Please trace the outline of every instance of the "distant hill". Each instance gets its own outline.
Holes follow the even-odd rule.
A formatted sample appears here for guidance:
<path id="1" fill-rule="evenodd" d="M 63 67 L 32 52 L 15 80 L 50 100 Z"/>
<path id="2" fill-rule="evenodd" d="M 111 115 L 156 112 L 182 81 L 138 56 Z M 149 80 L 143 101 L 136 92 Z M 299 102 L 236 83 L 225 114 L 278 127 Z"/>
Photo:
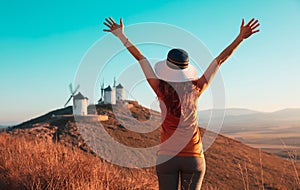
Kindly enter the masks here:
<path id="1" fill-rule="evenodd" d="M 214 111 L 217 117 L 221 117 L 224 113 L 227 116 L 235 116 L 246 115 L 260 113 L 260 112 L 248 109 L 238 108 L 228 108 L 226 109 L 214 109 L 202 110 L 199 112 L 200 116 L 206 118 L 206 117 L 210 117 L 212 113 L 212 111 Z"/>
<path id="2" fill-rule="evenodd" d="M 300 121 L 300 109 L 286 109 L 278 111 L 272 112 L 259 112 L 251 110 L 245 109 L 228 109 L 224 110 L 211 110 L 199 111 L 199 123 L 206 126 L 210 119 L 221 119 L 224 115 L 224 120 L 223 124 L 222 131 L 226 133 L 235 132 L 239 130 L 256 130 L 280 126 L 285 125 L 289 125 L 292 127 L 299 127 Z M 214 111 L 214 118 L 211 118 L 212 111 Z"/>
<path id="3" fill-rule="evenodd" d="M 294 155 L 300 164 L 300 161 L 300 151 L 300 109 L 286 109 L 273 112 L 260 112 L 244 109 L 228 109 L 224 110 L 214 110 L 214 117 L 211 116 L 212 110 L 199 111 L 199 122 L 201 126 L 206 128 L 210 120 L 212 121 L 224 118 L 221 130 L 219 132 L 229 137 L 233 138 L 253 147 L 262 149 L 271 153 L 287 158 L 291 157 L 291 152 L 293 152 L 293 157 Z"/>
<path id="4" fill-rule="evenodd" d="M 207 164 L 207 171 L 202 189 L 248 189 L 286 189 L 298 189 L 300 165 L 295 163 L 294 159 L 284 159 L 276 156 L 245 145 L 238 141 L 229 138 L 222 135 L 218 135 L 212 146 L 205 153 Z M 159 140 L 160 128 L 156 128 L 160 123 L 160 114 L 143 107 L 134 101 L 128 101 L 132 106 L 129 111 L 122 105 L 95 105 L 97 114 L 104 114 L 108 116 L 110 120 L 101 122 L 106 131 L 117 141 L 128 146 L 135 147 L 151 147 L 159 144 Z M 34 138 L 40 138 L 45 139 L 59 143 L 71 148 L 78 148 L 86 152 L 96 155 L 94 151 L 85 141 L 80 130 L 80 123 L 74 121 L 74 117 L 70 115 L 72 109 L 70 107 L 50 112 L 42 116 L 13 127 L 8 130 L 9 134 Z M 233 109 L 227 111 L 226 120 L 234 122 L 240 121 L 238 117 L 259 118 L 264 113 L 259 113 L 249 110 Z M 82 117 L 82 124 L 84 129 L 93 131 L 99 128 L 96 117 Z M 127 129 L 127 126 L 140 128 L 145 127 L 156 129 L 147 133 L 137 133 Z M 139 162 L 141 158 L 137 156 L 136 158 L 130 157 L 133 162 Z M 212 133 L 201 128 L 201 134 Z M 107 143 L 100 138 L 97 143 L 102 144 Z M 125 152 L 121 159 L 128 158 Z M 147 125 L 142 124 L 147 120 Z M 66 116 L 58 116 L 63 113 Z M 114 149 L 113 146 L 108 149 Z M 118 111 L 118 115 L 114 114 Z"/>

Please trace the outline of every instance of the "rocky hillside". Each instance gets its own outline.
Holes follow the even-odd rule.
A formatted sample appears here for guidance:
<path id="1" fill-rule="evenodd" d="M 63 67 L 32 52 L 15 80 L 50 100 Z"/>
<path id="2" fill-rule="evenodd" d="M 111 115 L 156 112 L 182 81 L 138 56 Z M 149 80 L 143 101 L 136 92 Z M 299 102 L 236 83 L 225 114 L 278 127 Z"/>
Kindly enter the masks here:
<path id="1" fill-rule="evenodd" d="M 268 153 L 252 148 L 234 140 L 221 135 L 218 135 L 212 146 L 205 152 L 207 164 L 207 171 L 204 182 L 203 189 L 300 189 L 299 183 L 300 165 L 295 162 L 295 156 L 292 152 L 289 159 L 284 159 Z M 159 113 L 140 106 L 137 102 L 129 101 L 128 104 L 116 105 L 97 105 L 89 108 L 90 112 L 107 115 L 109 120 L 100 122 L 110 136 L 120 143 L 132 147 L 151 147 L 159 144 L 159 130 L 160 118 Z M 64 109 L 54 111 L 16 126 L 10 128 L 6 131 L 13 135 L 44 139 L 47 141 L 53 141 L 64 145 L 71 148 L 77 148 L 95 155 L 97 155 L 94 148 L 91 148 L 90 143 L 87 143 L 84 137 L 85 130 L 95 131 L 99 129 L 99 122 L 96 116 L 89 116 L 85 117 L 75 118 L 71 115 L 72 109 L 69 107 Z M 134 129 L 144 129 L 144 132 L 137 133 L 136 130 L 129 130 L 128 125 Z M 139 161 L 131 158 L 133 162 Z M 203 135 L 206 130 L 201 130 Z M 99 143 L 105 143 L 100 139 Z M 125 154 L 122 158 L 126 158 Z M 129 109 L 128 105 L 131 105 Z"/>

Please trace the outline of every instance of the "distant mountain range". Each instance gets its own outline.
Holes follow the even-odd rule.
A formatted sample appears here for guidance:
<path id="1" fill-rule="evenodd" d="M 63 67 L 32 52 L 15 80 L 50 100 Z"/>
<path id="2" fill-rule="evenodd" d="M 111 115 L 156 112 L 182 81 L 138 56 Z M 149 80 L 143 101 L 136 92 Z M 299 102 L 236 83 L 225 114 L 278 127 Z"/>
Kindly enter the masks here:
<path id="1" fill-rule="evenodd" d="M 217 132 L 242 142 L 243 143 L 253 147 L 260 148 L 266 151 L 286 158 L 290 158 L 293 151 L 295 155 L 300 155 L 300 109 L 285 109 L 273 112 L 260 112 L 247 109 L 242 109 L 230 108 L 232 109 L 220 110 L 205 110 L 199 112 L 199 125 L 204 128 Z M 216 127 L 216 121 L 218 121 L 222 124 L 221 128 Z M 300 163 L 300 159 L 296 160 Z M 214 113 L 212 117 L 212 112 Z"/>
<path id="2" fill-rule="evenodd" d="M 227 115 L 236 116 L 241 115 L 245 115 L 259 113 L 263 113 L 261 112 L 252 110 L 243 108 L 228 108 L 226 109 L 212 109 L 202 110 L 198 113 L 200 113 L 200 116 L 206 116 L 206 117 L 211 115 L 212 111 L 216 112 L 219 115 L 217 116 L 222 116 L 221 114 L 225 113 Z"/>
<path id="3" fill-rule="evenodd" d="M 285 126 L 290 128 L 290 130 L 295 130 L 296 132 L 300 132 L 300 109 L 285 109 L 273 112 L 260 112 L 247 109 L 230 108 L 230 109 L 223 110 L 219 109 L 199 111 L 198 116 L 200 125 L 205 127 L 209 122 L 220 119 L 224 118 L 222 129 L 222 132 L 227 133 L 235 132 L 240 131 L 257 130 L 261 130 L 261 129 L 265 130 L 268 128 L 272 128 L 273 131 L 277 129 L 275 128 Z"/>
<path id="4" fill-rule="evenodd" d="M 199 111 L 200 116 L 204 116 L 206 117 L 210 115 L 211 115 L 212 111 L 216 112 L 218 116 L 218 117 L 222 116 L 222 112 L 223 114 L 224 112 L 226 117 L 231 116 L 242 116 L 246 115 L 259 116 L 278 117 L 288 119 L 300 119 L 300 108 L 291 108 L 283 109 L 278 111 L 270 112 L 261 112 L 248 109 L 240 108 L 228 108 L 226 109 L 213 109 L 203 110 Z"/>

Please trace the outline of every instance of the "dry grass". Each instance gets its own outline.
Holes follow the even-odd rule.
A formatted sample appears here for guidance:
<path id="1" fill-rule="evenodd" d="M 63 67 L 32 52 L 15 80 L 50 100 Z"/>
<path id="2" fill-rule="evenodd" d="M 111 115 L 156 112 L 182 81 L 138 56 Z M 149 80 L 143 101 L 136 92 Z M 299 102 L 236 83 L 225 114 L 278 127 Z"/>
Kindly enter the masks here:
<path id="1" fill-rule="evenodd" d="M 256 169 L 260 169 L 260 176 L 258 175 L 251 176 L 254 177 L 256 182 L 255 184 L 257 185 L 257 189 L 262 190 L 268 189 L 272 190 L 274 189 L 275 190 L 279 188 L 267 186 L 264 182 L 264 172 L 262 159 L 262 153 L 260 148 L 259 151 L 259 161 L 260 167 Z M 239 173 L 241 176 L 243 184 L 243 188 L 244 190 L 248 190 L 252 189 L 250 187 L 251 184 L 249 180 L 250 175 L 248 171 L 248 169 L 252 163 L 251 160 L 246 161 L 245 159 L 244 161 L 244 165 L 238 164 L 239 169 Z M 291 152 L 289 150 L 290 157 L 288 160 L 293 167 L 294 177 L 294 184 L 292 185 L 292 189 L 300 189 L 299 176 L 297 171 L 296 164 L 297 156 L 296 156 Z M 278 189 L 290 189 L 287 187 L 281 187 Z M 281 178 L 280 182 L 283 182 L 283 176 L 281 176 Z M 283 172 L 284 174 L 284 169 Z"/>
<path id="2" fill-rule="evenodd" d="M 298 184 L 300 186 L 299 174 L 298 173 L 296 165 L 297 161 L 297 154 L 296 150 L 292 151 L 294 150 L 288 150 L 288 154 L 289 158 L 288 158 L 292 164 L 294 173 L 295 174 L 294 177 L 296 184 Z M 288 149 L 284 141 L 281 139 L 282 144 L 284 145 L 286 149 Z"/>
<path id="3" fill-rule="evenodd" d="M 85 144 L 77 125 L 81 122 L 75 123 L 71 118 L 60 118 L 60 119 L 24 125 L 22 129 L 15 129 L 8 134 L 0 133 L 0 189 L 98 189 L 158 189 L 156 176 L 153 168 L 149 169 L 130 169 L 118 167 L 105 162 L 89 153 L 90 149 Z M 239 142 L 219 135 L 206 153 L 207 169 L 202 190 L 227 189 L 265 189 L 296 190 L 300 189 L 299 178 L 300 165 L 296 162 L 297 158 L 297 152 L 290 152 L 288 159 L 283 159 L 256 149 L 246 146 Z M 150 147 L 159 144 L 159 128 L 150 133 L 135 133 L 124 128 L 123 124 L 131 126 L 141 127 L 139 120 L 148 119 L 139 115 L 147 114 L 147 110 L 142 112 L 139 108 L 127 113 L 119 111 L 121 114 L 116 118 L 109 108 L 104 112 L 111 117 L 109 121 L 102 123 L 109 134 L 117 141 L 131 147 Z M 159 125 L 157 112 L 147 121 L 150 128 L 154 128 Z M 99 127 L 89 119 L 83 122 L 85 125 L 84 129 L 93 130 Z M 119 159 L 129 159 L 128 155 L 122 154 Z M 138 161 L 139 157 L 134 158 L 130 157 L 132 162 Z M 103 145 L 100 137 L 98 144 Z M 59 142 L 53 144 L 53 139 Z M 122 109 L 116 107 L 113 109 Z"/>
<path id="4" fill-rule="evenodd" d="M 114 189 L 122 190 L 129 189 L 158 189 L 156 176 L 153 168 L 149 169 L 131 169 L 118 167 L 103 161 L 89 153 L 84 152 L 77 148 L 66 147 L 59 143 L 54 143 L 51 141 L 23 136 L 12 135 L 5 133 L 0 133 L 0 189 L 35 189 L 39 190 L 44 189 L 80 189 L 88 190 L 103 189 L 107 190 Z M 242 184 L 237 188 L 230 188 L 228 184 L 234 182 L 234 172 L 228 174 L 228 180 L 225 180 L 226 176 L 215 177 L 217 173 L 216 171 L 211 175 L 208 173 L 215 169 L 211 168 L 206 175 L 202 190 L 206 190 L 223 189 L 223 185 L 228 187 L 224 189 L 255 189 L 279 189 L 299 189 L 299 178 L 296 163 L 294 163 L 294 175 L 295 177 L 294 184 L 289 188 L 284 185 L 286 182 L 285 171 L 282 171 L 282 178 L 277 182 L 283 185 L 278 188 L 272 188 L 264 183 L 271 178 L 264 175 L 269 171 L 265 169 L 266 164 L 264 154 L 259 150 L 259 160 L 257 164 L 253 163 L 254 160 L 245 158 L 236 163 L 237 167 L 234 171 L 239 174 L 237 178 Z M 223 167 L 221 173 L 227 173 Z M 289 170 L 290 166 L 282 167 Z M 254 170 L 261 170 L 255 173 Z M 235 187 L 239 184 L 233 184 Z M 222 166 L 219 162 L 217 165 Z"/>
<path id="5" fill-rule="evenodd" d="M 157 189 L 157 179 L 153 170 L 149 169 L 132 169 L 122 168 L 109 164 L 90 154 L 75 148 L 73 150 L 62 145 L 51 142 L 53 141 L 38 140 L 40 139 L 31 140 L 21 137 L 12 136 L 5 133 L 0 133 L 0 189 L 33 189 L 37 190 L 42 189 L 82 189 L 86 190 L 91 189 L 152 189 Z"/>

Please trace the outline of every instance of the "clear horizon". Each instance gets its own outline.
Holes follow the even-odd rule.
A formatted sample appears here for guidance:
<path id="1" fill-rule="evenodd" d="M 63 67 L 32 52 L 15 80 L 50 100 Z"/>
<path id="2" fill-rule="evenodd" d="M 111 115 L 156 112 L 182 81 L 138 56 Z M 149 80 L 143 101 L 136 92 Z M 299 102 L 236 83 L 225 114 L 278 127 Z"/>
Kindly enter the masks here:
<path id="1" fill-rule="evenodd" d="M 235 37 L 238 33 L 242 17 L 247 21 L 254 17 L 261 22 L 260 32 L 247 39 L 238 49 L 231 58 L 222 65 L 220 71 L 225 87 L 226 108 L 242 108 L 263 112 L 271 112 L 289 108 L 300 108 L 300 91 L 298 87 L 300 83 L 300 58 L 299 54 L 300 44 L 300 38 L 296 31 L 300 30 L 299 22 L 300 18 L 300 2 L 296 0 L 280 1 L 258 1 L 244 2 L 235 0 L 230 2 L 211 0 L 182 2 L 178 0 L 157 2 L 117 1 L 113 3 L 94 1 L 85 2 L 77 1 L 62 1 L 41 2 L 32 0 L 18 3 L 12 1 L 3 3 L 0 9 L 1 26 L 0 35 L 0 59 L 1 63 L 0 76 L 1 97 L 0 104 L 0 125 L 14 124 L 22 122 L 62 107 L 70 95 L 68 87 L 69 82 L 73 82 L 83 57 L 90 47 L 109 34 L 102 32 L 104 18 L 110 16 L 117 20 L 122 16 L 125 27 L 139 23 L 154 22 L 169 24 L 181 28 L 194 35 L 207 46 L 213 57 L 217 56 Z M 126 52 L 107 63 L 113 70 L 99 77 L 98 81 L 95 81 L 96 91 L 100 85 L 100 81 L 104 78 L 107 85 L 113 83 L 113 76 L 118 77 L 122 71 L 133 63 L 133 58 Z M 141 104 L 150 108 L 156 97 L 144 80 L 131 93 Z M 199 100 L 199 110 L 208 109 L 212 107 L 211 93 L 209 88 Z M 164 58 L 166 54 L 166 48 L 156 49 L 152 51 L 141 46 L 145 56 L 158 59 Z M 95 103 L 100 96 L 90 99 L 91 103 Z M 131 40 L 135 42 L 138 37 L 130 35 Z M 84 89 L 80 89 L 84 95 L 88 94 Z M 113 44 L 119 43 L 116 37 Z"/>

